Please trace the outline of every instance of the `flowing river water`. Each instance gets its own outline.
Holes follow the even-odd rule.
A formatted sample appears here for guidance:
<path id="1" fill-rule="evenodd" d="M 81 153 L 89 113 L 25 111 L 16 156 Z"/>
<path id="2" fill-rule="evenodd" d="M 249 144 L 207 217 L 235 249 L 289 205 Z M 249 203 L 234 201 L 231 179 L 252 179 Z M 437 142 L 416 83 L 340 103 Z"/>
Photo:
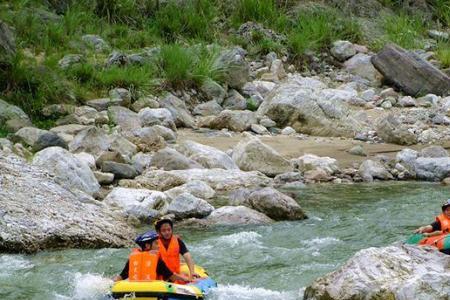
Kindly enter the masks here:
<path id="1" fill-rule="evenodd" d="M 302 299 L 304 288 L 316 278 L 336 269 L 360 249 L 376 246 L 384 246 L 396 241 L 405 239 L 418 225 L 430 223 L 440 210 L 440 205 L 450 194 L 450 188 L 435 184 L 421 183 L 378 183 L 369 185 L 316 185 L 293 191 L 297 196 L 299 202 L 309 216 L 308 220 L 292 222 L 278 222 L 272 225 L 230 228 L 217 228 L 205 231 L 178 230 L 199 265 L 204 266 L 220 286 L 207 298 L 213 300 Z M 34 255 L 20 255 L 0 254 L 0 299 L 104 299 L 111 282 L 109 278 L 121 270 L 129 253 L 128 249 L 71 250 L 41 252 Z"/>

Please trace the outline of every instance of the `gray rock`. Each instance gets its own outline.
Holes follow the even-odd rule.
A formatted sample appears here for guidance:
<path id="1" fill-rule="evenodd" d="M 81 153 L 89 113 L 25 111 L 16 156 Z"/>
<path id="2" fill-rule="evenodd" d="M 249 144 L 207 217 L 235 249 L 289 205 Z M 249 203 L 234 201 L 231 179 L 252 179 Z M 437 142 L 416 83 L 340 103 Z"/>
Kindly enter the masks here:
<path id="1" fill-rule="evenodd" d="M 21 142 L 27 145 L 32 147 L 33 151 L 39 151 L 45 148 L 55 146 L 61 147 L 67 149 L 68 147 L 65 141 L 56 134 L 52 132 L 32 127 L 24 127 L 17 131 L 14 135 L 14 140 Z"/>
<path id="2" fill-rule="evenodd" d="M 10 104 L 5 101 L 0 99 L 0 124 L 5 124 L 8 120 L 12 120 L 16 119 L 21 120 L 26 124 L 30 124 L 27 126 L 31 126 L 31 121 L 28 116 L 23 110 L 16 106 Z"/>
<path id="3" fill-rule="evenodd" d="M 213 100 L 220 104 L 222 103 L 226 95 L 226 92 L 224 88 L 216 82 L 210 79 L 208 79 L 204 81 L 200 87 L 200 91 L 204 93 L 209 100 Z"/>
<path id="4" fill-rule="evenodd" d="M 237 226 L 244 225 L 265 225 L 269 224 L 273 222 L 273 220 L 261 213 L 247 207 L 243 206 L 224 206 L 215 210 L 208 216 L 206 220 L 209 225 L 229 225 Z"/>
<path id="5" fill-rule="evenodd" d="M 381 248 L 373 247 L 359 251 L 337 270 L 315 280 L 311 285 L 306 288 L 304 295 L 304 300 L 310 300 L 364 299 L 446 299 L 450 293 L 449 277 L 450 267 L 450 257 L 430 248 L 421 248 L 409 245 L 393 245 Z"/>
<path id="6" fill-rule="evenodd" d="M 177 173 L 174 172 L 181 172 L 179 171 L 172 171 L 152 170 L 148 170 L 142 174 L 138 176 L 133 180 L 120 180 L 119 185 L 123 187 L 136 188 L 144 188 L 148 189 L 161 191 L 165 191 L 184 184 L 188 181 Z"/>
<path id="7" fill-rule="evenodd" d="M 94 125 L 95 123 L 95 119 L 99 116 L 98 112 L 95 108 L 87 106 L 82 106 L 80 107 L 75 107 L 74 111 L 71 114 L 57 120 L 56 124 L 59 126 L 64 125 L 73 124 L 90 125 Z"/>
<path id="8" fill-rule="evenodd" d="M 449 33 L 436 30 L 428 30 L 428 36 L 438 41 L 448 41 L 449 39 Z"/>
<path id="9" fill-rule="evenodd" d="M 205 103 L 202 103 L 196 106 L 193 111 L 193 115 L 199 115 L 204 116 L 217 115 L 222 111 L 222 107 L 218 104 L 216 100 L 212 100 Z"/>
<path id="10" fill-rule="evenodd" d="M 291 128 L 293 127 L 288 126 L 284 128 L 281 132 L 282 135 L 291 135 L 296 133 L 295 129 Z"/>
<path id="11" fill-rule="evenodd" d="M 418 179 L 430 181 L 440 181 L 447 177 L 449 177 L 450 173 L 450 157 L 429 158 L 419 157 L 414 163 L 414 169 L 417 175 Z"/>
<path id="12" fill-rule="evenodd" d="M 33 159 L 33 164 L 47 170 L 54 175 L 57 182 L 66 188 L 85 192 L 86 194 L 93 195 L 98 192 L 100 187 L 92 171 L 89 166 L 81 161 L 70 152 L 60 147 L 50 147 L 36 153 Z"/>
<path id="13" fill-rule="evenodd" d="M 410 149 L 404 149 L 397 153 L 396 158 L 396 162 L 400 163 L 405 166 L 410 170 L 413 170 L 415 161 L 419 156 L 419 154 L 417 151 Z"/>
<path id="14" fill-rule="evenodd" d="M 356 50 L 352 43 L 348 41 L 344 41 L 338 40 L 340 41 L 334 41 L 333 46 L 330 51 L 333 56 L 340 61 L 344 61 L 352 57 L 352 56 L 356 55 Z"/>
<path id="15" fill-rule="evenodd" d="M 132 98 L 131 92 L 129 90 L 122 88 L 116 88 L 109 91 L 109 97 L 114 100 L 118 99 L 122 101 L 121 104 L 121 105 L 125 106 L 129 106 L 131 104 Z"/>
<path id="16" fill-rule="evenodd" d="M 191 141 L 185 141 L 177 146 L 177 150 L 182 153 L 186 156 L 195 161 L 204 167 L 210 169 L 214 168 L 227 169 L 240 169 L 234 162 L 231 157 L 224 152 L 217 149 L 213 147 L 205 145 Z"/>
<path id="17" fill-rule="evenodd" d="M 109 98 L 101 98 L 99 99 L 95 99 L 87 101 L 86 104 L 91 107 L 99 111 L 103 111 L 108 109 L 111 106 L 119 106 L 123 104 L 124 103 L 122 99 L 118 98 L 113 98 L 115 99 Z"/>
<path id="18" fill-rule="evenodd" d="M 148 97 L 142 97 L 140 98 L 132 104 L 132 107 L 133 111 L 138 112 L 143 109 L 147 107 L 150 108 L 160 108 L 159 102 L 158 102 L 156 97 L 150 96 L 146 96 Z"/>
<path id="19" fill-rule="evenodd" d="M 68 54 L 58 61 L 58 63 L 59 67 L 63 69 L 67 69 L 73 65 L 84 61 L 84 59 L 83 55 L 77 54 Z"/>
<path id="20" fill-rule="evenodd" d="M 424 96 L 417 99 L 417 102 L 419 106 L 424 107 L 436 107 L 439 103 L 440 97 L 437 96 L 433 94 L 428 94 Z"/>
<path id="21" fill-rule="evenodd" d="M 195 181 L 190 181 L 180 186 L 170 189 L 165 192 L 169 197 L 173 199 L 180 195 L 184 193 L 187 193 L 199 198 L 204 199 L 210 199 L 214 197 L 215 196 L 215 192 L 209 185 L 202 181 L 197 181 L 193 180 Z"/>
<path id="22" fill-rule="evenodd" d="M 202 168 L 202 166 L 175 150 L 170 148 L 167 148 L 160 150 L 154 154 L 152 158 L 151 165 L 156 167 L 167 171 L 174 170 L 181 170 L 197 168 Z"/>
<path id="23" fill-rule="evenodd" d="M 132 156 L 138 152 L 138 150 L 137 146 L 124 137 L 120 135 L 116 134 L 109 136 L 111 143 L 109 148 L 111 151 L 115 151 L 121 154 L 128 161 L 130 161 Z"/>
<path id="24" fill-rule="evenodd" d="M 9 212 L 2 219 L 0 223 L 0 230 L 2 237 L 0 241 L 0 251 L 14 253 L 25 252 L 29 253 L 47 249 L 70 248 L 89 248 L 128 247 L 135 233 L 122 219 L 112 214 L 110 210 L 103 206 L 90 203 L 84 203 L 81 194 L 72 192 L 62 187 L 37 166 L 28 165 L 25 161 L 17 157 L 0 155 L 0 211 Z"/>
<path id="25" fill-rule="evenodd" d="M 138 129 L 133 131 L 131 137 L 127 137 L 136 145 L 137 145 L 138 151 L 144 152 L 148 152 L 157 151 L 166 147 L 165 139 L 172 141 L 176 138 L 174 132 L 167 128 L 167 129 L 171 131 L 162 130 L 163 126 L 159 127 L 159 125 L 155 125 L 155 126 Z"/>
<path id="26" fill-rule="evenodd" d="M 377 161 L 371 160 L 366 160 L 361 164 L 359 169 L 359 173 L 363 180 L 367 182 L 371 182 L 375 179 L 385 180 L 389 180 L 393 179 L 393 177 L 384 166 L 384 165 Z"/>
<path id="27" fill-rule="evenodd" d="M 392 143 L 402 145 L 411 145 L 417 143 L 417 138 L 414 134 L 409 131 L 407 127 L 400 122 L 394 115 L 390 115 L 383 118 L 377 123 L 376 127 L 378 136 L 382 138 L 386 143 Z"/>
<path id="28" fill-rule="evenodd" d="M 71 104 L 52 104 L 44 107 L 41 112 L 44 116 L 49 117 L 59 117 L 67 115 L 75 112 L 76 106 Z"/>
<path id="29" fill-rule="evenodd" d="M 450 89 L 450 77 L 432 65 L 415 54 L 407 51 L 395 45 L 389 44 L 382 51 L 372 58 L 372 62 L 375 66 L 384 76 L 388 80 L 392 82 L 402 90 L 409 95 L 415 96 L 421 93 L 431 93 L 437 95 L 446 95 Z"/>
<path id="30" fill-rule="evenodd" d="M 367 156 L 367 154 L 362 145 L 357 145 L 348 150 L 349 153 L 353 155 L 360 156 Z"/>
<path id="31" fill-rule="evenodd" d="M 240 89 L 248 81 L 249 77 L 249 68 L 248 64 L 245 60 L 244 57 L 246 53 L 242 48 L 237 47 L 227 50 L 222 51 L 213 63 L 213 68 L 220 71 L 224 79 L 229 85 L 230 87 Z"/>
<path id="32" fill-rule="evenodd" d="M 96 52 L 101 52 L 106 51 L 110 49 L 110 47 L 107 42 L 105 42 L 102 38 L 97 35 L 87 34 L 88 35 L 83 35 L 82 38 L 83 42 L 87 45 L 94 48 Z"/>
<path id="33" fill-rule="evenodd" d="M 288 160 L 283 157 L 277 152 L 275 150 L 264 144 L 256 137 L 248 136 L 247 138 L 240 141 L 234 148 L 232 158 L 242 171 L 259 171 L 269 176 L 273 176 L 293 170 Z"/>
<path id="34" fill-rule="evenodd" d="M 371 56 L 366 54 L 358 53 L 350 59 L 344 63 L 346 70 L 352 74 L 360 77 L 367 80 L 376 86 L 380 86 L 382 81 L 383 77 L 379 71 L 375 68 L 371 61 Z"/>
<path id="35" fill-rule="evenodd" d="M 145 108 L 138 113 L 142 126 L 148 126 L 159 125 L 167 127 L 172 129 L 176 131 L 175 120 L 172 114 L 168 109 L 164 108 L 153 109 Z"/>
<path id="36" fill-rule="evenodd" d="M 286 183 L 299 182 L 303 181 L 303 178 L 301 173 L 297 172 L 289 172 L 281 174 L 280 174 L 275 177 L 274 180 L 274 184 L 278 185 L 278 186 L 286 184 Z"/>
<path id="37" fill-rule="evenodd" d="M 5 124 L 3 126 L 6 131 L 10 133 L 14 133 L 21 129 L 21 128 L 28 127 L 32 127 L 33 125 L 31 122 L 31 121 L 23 119 L 9 119 L 11 120 L 7 120 Z"/>
<path id="38" fill-rule="evenodd" d="M 223 107 L 226 109 L 231 110 L 245 110 L 247 107 L 247 102 L 245 98 L 238 92 L 233 89 L 229 91 L 227 96 L 223 103 Z"/>
<path id="39" fill-rule="evenodd" d="M 238 111 L 224 110 L 211 122 L 210 126 L 214 129 L 221 129 L 226 128 L 232 131 L 241 132 L 250 129 L 251 125 L 257 123 L 257 119 L 255 113 L 248 111 Z"/>
<path id="40" fill-rule="evenodd" d="M 268 130 L 264 126 L 257 124 L 252 124 L 251 126 L 251 130 L 257 134 L 262 135 L 266 135 L 270 134 Z"/>
<path id="41" fill-rule="evenodd" d="M 318 169 L 325 171 L 328 175 L 332 175 L 338 172 L 339 168 L 337 160 L 333 158 L 327 157 L 321 157 L 311 154 L 306 154 L 298 158 L 291 160 L 291 163 L 298 169 L 302 172 Z"/>
<path id="42" fill-rule="evenodd" d="M 118 208 L 121 211 L 127 216 L 132 216 L 143 222 L 149 222 L 153 219 L 166 214 L 168 206 L 168 200 L 165 194 L 162 192 L 144 189 L 136 189 L 117 187 L 112 190 L 103 201 L 103 202 L 112 207 Z"/>
<path id="43" fill-rule="evenodd" d="M 86 152 L 92 154 L 96 157 L 100 155 L 101 153 L 110 149 L 111 143 L 109 138 L 104 131 L 98 128 L 94 127 L 88 127 L 77 134 L 69 145 L 69 150 L 74 153 L 81 152 Z"/>
<path id="44" fill-rule="evenodd" d="M 129 63 L 129 61 L 127 55 L 121 52 L 117 51 L 113 51 L 108 57 L 106 62 L 106 66 L 109 67 L 115 65 L 119 66 L 123 66 Z"/>
<path id="45" fill-rule="evenodd" d="M 130 131 L 141 128 L 141 124 L 139 116 L 134 112 L 125 107 L 119 106 L 110 106 L 108 110 L 109 121 L 116 125 L 120 126 L 123 131 Z"/>
<path id="46" fill-rule="evenodd" d="M 277 127 L 276 126 L 276 122 L 275 122 L 269 118 L 265 117 L 260 120 L 259 124 L 267 128 Z"/>
<path id="47" fill-rule="evenodd" d="M 438 125 L 450 125 L 450 118 L 447 117 L 447 116 L 440 114 L 436 114 L 431 120 L 432 123 Z"/>
<path id="48" fill-rule="evenodd" d="M 448 157 L 449 155 L 446 149 L 441 146 L 430 146 L 421 150 L 420 155 L 422 157 L 436 158 L 441 157 Z"/>
<path id="49" fill-rule="evenodd" d="M 101 164 L 101 168 L 102 172 L 113 173 L 116 179 L 132 179 L 138 176 L 137 170 L 132 166 L 127 164 L 115 162 L 113 161 L 105 161 Z"/>
<path id="50" fill-rule="evenodd" d="M 181 100 L 173 95 L 169 93 L 164 96 L 164 97 L 160 99 L 159 104 L 160 102 L 161 107 L 168 109 L 171 113 L 174 119 L 177 126 L 191 128 L 195 127 L 195 120 L 190 113 L 187 108 L 184 101 Z"/>
<path id="51" fill-rule="evenodd" d="M 191 169 L 189 170 L 157 171 L 148 171 L 142 175 L 137 177 L 135 181 L 144 187 L 149 188 L 148 186 L 157 186 L 153 189 L 158 189 L 167 190 L 193 180 L 202 181 L 206 183 L 217 192 L 224 191 L 229 191 L 243 187 L 252 188 L 261 187 L 265 187 L 271 184 L 271 179 L 258 172 L 245 172 L 238 170 L 210 169 Z"/>
<path id="52" fill-rule="evenodd" d="M 140 175 L 141 174 L 145 171 L 144 170 L 151 166 L 152 155 L 140 152 L 138 153 L 132 157 L 132 162 L 131 162 L 133 166 L 137 171 Z"/>
<path id="53" fill-rule="evenodd" d="M 176 197 L 170 204 L 168 208 L 168 213 L 175 215 L 175 219 L 182 219 L 194 217 L 197 218 L 202 218 L 206 217 L 214 210 L 213 206 L 204 200 L 196 197 L 188 193 L 183 193 Z"/>
<path id="54" fill-rule="evenodd" d="M 274 220 L 299 220 L 307 218 L 305 214 L 301 208 L 295 200 L 288 196 L 270 187 L 267 187 L 260 190 L 255 191 L 249 195 L 248 201 L 247 201 L 251 208 L 263 213 Z"/>
<path id="55" fill-rule="evenodd" d="M 398 101 L 399 106 L 404 107 L 414 107 L 416 106 L 416 102 L 415 99 L 410 96 L 406 96 L 401 98 L 400 97 L 399 103 Z"/>
<path id="56" fill-rule="evenodd" d="M 106 173 L 97 171 L 94 171 L 94 175 L 98 182 L 102 185 L 107 185 L 112 183 L 114 179 L 114 174 L 110 173 Z"/>

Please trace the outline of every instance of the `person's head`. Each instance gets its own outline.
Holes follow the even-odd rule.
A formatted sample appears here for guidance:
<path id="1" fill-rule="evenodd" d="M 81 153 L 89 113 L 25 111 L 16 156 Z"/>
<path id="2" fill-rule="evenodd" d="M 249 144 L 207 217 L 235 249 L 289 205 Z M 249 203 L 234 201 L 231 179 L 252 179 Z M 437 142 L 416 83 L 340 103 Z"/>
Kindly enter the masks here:
<path id="1" fill-rule="evenodd" d="M 157 250 L 159 249 L 159 245 L 157 241 L 158 239 L 158 234 L 154 231 L 152 230 L 138 236 L 135 240 L 135 241 L 140 247 L 143 251 L 153 250 Z"/>
<path id="2" fill-rule="evenodd" d="M 160 237 L 166 240 L 172 239 L 171 238 L 173 234 L 173 222 L 169 219 L 159 219 L 155 224 L 155 228 Z"/>
<path id="3" fill-rule="evenodd" d="M 442 207 L 442 211 L 446 216 L 450 218 L 450 199 L 447 199 L 449 200 L 445 200 L 447 201 L 443 203 Z"/>

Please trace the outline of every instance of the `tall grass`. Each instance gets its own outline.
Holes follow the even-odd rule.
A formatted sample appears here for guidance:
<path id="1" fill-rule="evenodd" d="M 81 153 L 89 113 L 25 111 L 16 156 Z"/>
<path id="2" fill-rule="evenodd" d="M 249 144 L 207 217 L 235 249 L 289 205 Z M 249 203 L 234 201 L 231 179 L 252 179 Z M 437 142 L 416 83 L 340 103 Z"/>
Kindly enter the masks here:
<path id="1" fill-rule="evenodd" d="M 403 14 L 389 16 L 385 16 L 383 20 L 383 27 L 386 34 L 386 40 L 397 44 L 404 48 L 408 49 L 412 49 L 419 48 L 423 47 L 423 36 L 426 30 L 425 25 L 421 18 L 415 16 L 411 16 L 401 13 Z"/>
<path id="2" fill-rule="evenodd" d="M 288 37 L 288 43 L 293 53 L 298 56 L 302 55 L 308 50 L 313 51 L 323 49 L 329 46 L 334 41 L 340 39 L 344 39 L 356 42 L 361 38 L 361 33 L 359 25 L 352 19 L 341 15 L 334 9 L 316 8 L 301 11 L 298 16 L 297 21 L 294 27 Z"/>
<path id="3" fill-rule="evenodd" d="M 439 44 L 438 42 L 437 52 L 436 50 L 437 57 L 440 62 L 444 68 L 449 68 L 450 66 L 450 42 L 440 42 Z"/>
<path id="4" fill-rule="evenodd" d="M 434 13 L 443 25 L 445 27 L 450 27 L 450 1 L 448 0 L 434 0 L 432 4 L 433 4 L 434 9 Z"/>

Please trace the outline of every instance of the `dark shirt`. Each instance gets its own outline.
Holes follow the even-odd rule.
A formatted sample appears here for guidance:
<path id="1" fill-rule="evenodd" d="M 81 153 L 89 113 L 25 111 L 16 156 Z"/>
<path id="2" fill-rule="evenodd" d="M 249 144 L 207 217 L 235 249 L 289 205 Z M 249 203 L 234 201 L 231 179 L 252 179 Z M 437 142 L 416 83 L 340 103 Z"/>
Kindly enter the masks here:
<path id="1" fill-rule="evenodd" d="M 161 275 L 166 282 L 173 274 L 169 269 L 162 259 L 159 259 L 157 265 L 157 271 L 156 269 L 157 275 Z M 124 268 L 120 274 L 123 280 L 128 278 L 129 274 L 129 260 L 128 260 Z"/>
<path id="2" fill-rule="evenodd" d="M 188 252 L 189 252 L 189 251 L 186 246 L 184 242 L 179 238 L 178 239 L 179 247 L 179 251 L 181 255 L 183 255 Z M 166 250 L 167 250 L 168 246 L 168 243 L 166 248 L 165 246 Z M 165 247 L 164 241 L 163 244 Z"/>
<path id="3" fill-rule="evenodd" d="M 436 221 L 430 224 L 433 228 L 433 232 L 436 231 L 440 231 L 441 229 L 441 225 L 439 221 Z"/>

